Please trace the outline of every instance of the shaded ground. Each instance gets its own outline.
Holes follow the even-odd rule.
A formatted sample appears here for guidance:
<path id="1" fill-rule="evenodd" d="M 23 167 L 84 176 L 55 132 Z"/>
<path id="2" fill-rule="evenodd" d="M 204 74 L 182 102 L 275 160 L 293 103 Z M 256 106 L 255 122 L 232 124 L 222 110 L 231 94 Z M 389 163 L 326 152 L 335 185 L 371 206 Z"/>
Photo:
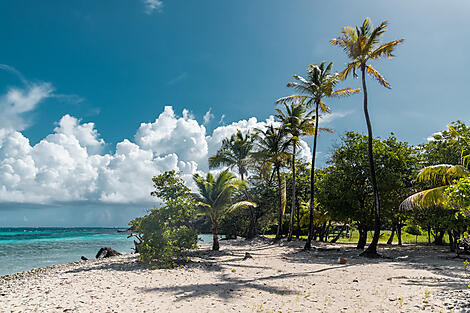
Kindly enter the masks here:
<path id="1" fill-rule="evenodd" d="M 191 261 L 186 267 L 169 270 L 149 270 L 136 261 L 136 256 L 130 255 L 99 261 L 88 261 L 65 265 L 15 276 L 0 278 L 0 312 L 197 312 L 451 312 L 464 312 L 470 295 L 467 285 L 469 278 L 465 273 L 463 261 L 452 257 L 444 247 L 406 245 L 402 247 L 380 246 L 380 253 L 387 257 L 382 259 L 368 259 L 361 257 L 353 244 L 328 244 L 316 243 L 311 251 L 302 251 L 303 242 L 274 244 L 267 240 L 258 239 L 249 243 L 243 240 L 221 241 L 221 252 L 208 251 L 208 245 L 190 253 Z M 339 264 L 338 257 L 347 258 L 347 264 Z M 246 252 L 254 257 L 244 260 Z"/>

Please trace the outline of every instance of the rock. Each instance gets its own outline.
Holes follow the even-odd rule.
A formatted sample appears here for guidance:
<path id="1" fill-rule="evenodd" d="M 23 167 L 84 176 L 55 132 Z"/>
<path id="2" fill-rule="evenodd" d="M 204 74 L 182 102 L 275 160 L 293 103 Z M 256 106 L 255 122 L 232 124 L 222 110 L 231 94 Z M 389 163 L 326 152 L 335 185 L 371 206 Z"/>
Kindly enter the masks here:
<path id="1" fill-rule="evenodd" d="M 339 263 L 342 264 L 346 264 L 347 263 L 347 259 L 342 257 L 341 256 L 338 260 Z"/>
<path id="2" fill-rule="evenodd" d="M 243 260 L 245 260 L 249 258 L 252 258 L 253 260 L 253 256 L 248 252 L 246 252 L 244 257 Z"/>
<path id="3" fill-rule="evenodd" d="M 96 256 L 96 259 L 106 258 L 109 257 L 121 255 L 122 254 L 118 252 L 110 247 L 102 247 L 98 252 Z"/>
<path id="4" fill-rule="evenodd" d="M 85 261 L 89 259 L 84 256 L 81 256 L 81 260 Z"/>

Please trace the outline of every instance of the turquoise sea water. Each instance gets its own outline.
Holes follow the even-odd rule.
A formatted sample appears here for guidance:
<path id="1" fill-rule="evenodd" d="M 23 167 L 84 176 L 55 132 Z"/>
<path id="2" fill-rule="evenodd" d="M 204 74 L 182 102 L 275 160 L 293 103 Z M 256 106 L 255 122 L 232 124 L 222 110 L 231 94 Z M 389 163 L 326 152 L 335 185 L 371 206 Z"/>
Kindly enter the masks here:
<path id="1" fill-rule="evenodd" d="M 79 261 L 82 255 L 90 259 L 95 258 L 96 254 L 101 247 L 108 246 L 122 253 L 129 253 L 133 252 L 133 238 L 127 239 L 128 233 L 118 233 L 116 228 L 0 228 L 0 276 L 24 271 L 36 268 L 76 261 Z M 206 243 L 211 242 L 211 237 L 206 235 L 200 235 L 199 239 Z"/>

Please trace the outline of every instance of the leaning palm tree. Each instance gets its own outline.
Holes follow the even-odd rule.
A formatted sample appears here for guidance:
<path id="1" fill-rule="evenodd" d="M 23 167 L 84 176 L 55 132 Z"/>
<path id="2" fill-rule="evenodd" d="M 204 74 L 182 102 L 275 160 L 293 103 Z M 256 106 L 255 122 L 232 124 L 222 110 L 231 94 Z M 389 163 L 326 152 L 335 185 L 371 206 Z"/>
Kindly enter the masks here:
<path id="1" fill-rule="evenodd" d="M 320 65 L 314 64 L 308 65 L 306 78 L 298 75 L 294 75 L 295 82 L 289 82 L 287 86 L 295 89 L 301 95 L 294 95 L 282 98 L 276 101 L 276 103 L 285 103 L 300 102 L 308 107 L 315 106 L 315 131 L 311 165 L 310 188 L 309 217 L 310 215 L 308 238 L 304 248 L 307 250 L 311 248 L 311 243 L 313 235 L 314 196 L 315 177 L 314 173 L 319 123 L 320 111 L 324 113 L 330 113 L 329 107 L 323 103 L 322 99 L 330 97 L 343 97 L 358 93 L 360 89 L 347 88 L 335 90 L 336 86 L 341 79 L 339 74 L 332 72 L 333 62 L 330 62 L 327 66 L 324 60 Z"/>
<path id="2" fill-rule="evenodd" d="M 242 181 L 245 181 L 245 177 L 248 173 L 248 170 L 252 163 L 251 153 L 253 149 L 253 137 L 249 134 L 243 135 L 239 129 L 237 132 L 230 137 L 223 140 L 221 147 L 215 154 L 209 157 L 209 168 L 216 168 L 222 166 L 226 166 L 231 169 L 236 168 Z M 250 207 L 250 223 L 247 235 L 247 239 L 253 238 L 256 234 L 256 213 L 253 207 Z M 245 190 L 244 193 L 247 201 L 248 199 L 248 195 Z"/>
<path id="3" fill-rule="evenodd" d="M 346 79 L 350 74 L 357 78 L 356 70 L 361 69 L 362 87 L 364 98 L 363 106 L 368 132 L 368 151 L 371 181 L 374 197 L 374 211 L 375 223 L 373 240 L 366 250 L 362 255 L 373 257 L 377 256 L 377 246 L 380 234 L 381 223 L 380 222 L 380 208 L 374 161 L 372 146 L 373 137 L 371 124 L 368 111 L 368 99 L 365 75 L 366 72 L 383 86 L 390 89 L 391 87 L 384 77 L 368 63 L 383 57 L 392 58 L 394 49 L 405 40 L 403 39 L 395 40 L 381 45 L 381 37 L 387 30 L 388 22 L 384 21 L 378 26 L 374 28 L 369 18 L 366 18 L 361 26 L 355 28 L 348 26 L 343 28 L 341 37 L 331 40 L 330 44 L 342 47 L 350 60 L 346 67 L 341 73 L 342 79 Z"/>
<path id="4" fill-rule="evenodd" d="M 200 176 L 199 174 L 194 174 L 193 179 L 197 186 L 199 193 L 195 194 L 194 195 L 200 207 L 204 208 L 204 213 L 210 217 L 211 221 L 211 231 L 213 235 L 213 241 L 212 250 L 219 250 L 218 229 L 219 220 L 227 209 L 234 209 L 245 206 L 256 206 L 255 203 L 247 201 L 241 201 L 231 205 L 235 193 L 244 183 L 238 180 L 237 180 L 235 176 L 227 170 L 220 173 L 216 178 L 210 173 L 207 174 L 205 178 Z"/>
<path id="5" fill-rule="evenodd" d="M 443 204 L 444 200 L 444 191 L 452 184 L 459 179 L 470 176 L 470 172 L 469 168 L 470 162 L 470 155 L 464 152 L 470 148 L 470 137 L 462 135 L 453 126 L 448 126 L 448 130 L 452 137 L 457 140 L 461 140 L 465 143 L 462 149 L 460 160 L 460 164 L 453 165 L 451 164 L 439 164 L 425 167 L 417 174 L 416 182 L 424 182 L 435 187 L 414 194 L 405 199 L 400 205 L 400 209 L 407 210 L 419 208 L 427 208 L 433 206 L 439 206 Z"/>
<path id="6" fill-rule="evenodd" d="M 277 113 L 275 116 L 280 121 L 282 130 L 290 135 L 290 140 L 292 148 L 292 173 L 293 177 L 292 186 L 291 213 L 289 226 L 288 241 L 292 240 L 294 221 L 294 216 L 296 204 L 296 171 L 295 166 L 296 150 L 299 145 L 300 137 L 304 135 L 314 135 L 314 128 L 312 114 L 308 112 L 305 106 L 301 103 L 291 103 L 290 105 L 284 104 L 285 108 L 285 112 L 279 109 L 276 109 Z"/>
<path id="7" fill-rule="evenodd" d="M 274 174 L 276 174 L 278 183 L 279 200 L 278 223 L 275 240 L 276 241 L 280 240 L 282 236 L 282 221 L 285 210 L 286 204 L 285 180 L 281 180 L 280 170 L 285 164 L 289 158 L 290 155 L 287 151 L 290 144 L 290 140 L 287 137 L 282 128 L 275 128 L 271 123 L 265 130 L 257 129 L 255 136 L 256 141 L 255 142 L 257 150 L 253 154 L 254 158 L 261 161 L 263 167 L 273 173 L 269 174 L 272 178 L 268 180 L 271 181 Z"/>

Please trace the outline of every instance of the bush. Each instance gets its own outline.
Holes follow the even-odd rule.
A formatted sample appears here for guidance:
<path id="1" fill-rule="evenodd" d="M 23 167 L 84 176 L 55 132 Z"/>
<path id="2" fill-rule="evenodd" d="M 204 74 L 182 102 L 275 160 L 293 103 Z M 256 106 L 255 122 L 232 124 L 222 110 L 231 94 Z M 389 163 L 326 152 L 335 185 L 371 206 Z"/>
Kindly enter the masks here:
<path id="1" fill-rule="evenodd" d="M 191 227 L 191 220 L 194 216 L 195 204 L 189 189 L 184 184 L 183 180 L 176 175 L 175 171 L 170 171 L 153 178 L 155 190 L 152 195 L 160 198 L 163 202 L 160 208 L 153 208 L 148 215 L 134 219 L 129 224 L 133 232 L 139 233 L 142 240 L 137 246 L 141 261 L 161 268 L 174 267 L 184 251 L 196 247 L 197 237 L 197 231 Z"/>

